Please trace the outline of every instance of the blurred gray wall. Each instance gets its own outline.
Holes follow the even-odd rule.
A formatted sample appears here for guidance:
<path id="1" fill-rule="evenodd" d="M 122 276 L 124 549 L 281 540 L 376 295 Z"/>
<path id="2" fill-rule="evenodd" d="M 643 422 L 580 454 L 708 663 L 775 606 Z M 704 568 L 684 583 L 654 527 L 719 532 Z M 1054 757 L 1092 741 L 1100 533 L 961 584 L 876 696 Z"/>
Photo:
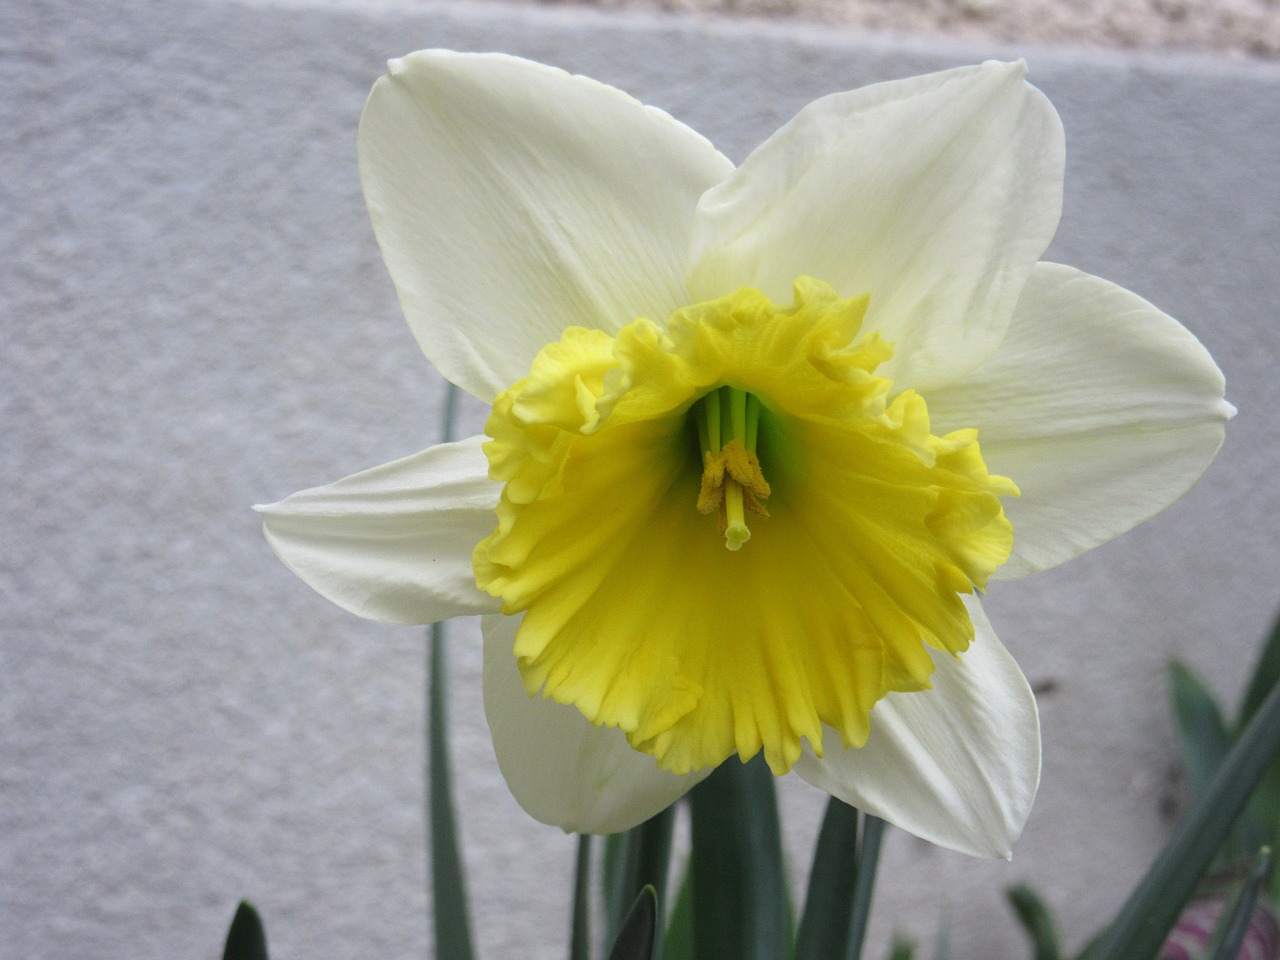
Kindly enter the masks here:
<path id="1" fill-rule="evenodd" d="M 992 56 L 1022 56 L 1063 116 L 1069 141 L 1065 217 L 1050 256 L 1128 285 L 1185 322 L 1220 361 L 1239 412 L 1216 464 L 1192 494 L 1157 520 L 1059 571 L 990 591 L 991 620 L 1040 688 L 1046 761 L 1039 801 L 1012 864 L 976 862 L 891 833 L 875 908 L 873 958 L 896 929 L 928 941 L 943 922 L 957 958 L 997 960 L 1027 956 L 1000 891 L 1031 881 L 1057 910 L 1073 946 L 1104 921 L 1161 843 L 1182 800 L 1163 672 L 1171 656 L 1190 660 L 1233 704 L 1280 596 L 1276 468 L 1280 468 L 1280 69 L 1242 61 L 927 42 L 801 27 L 435 3 L 12 2 L 0 3 L 0 729 L 0 957 L 67 960 L 215 958 L 238 898 L 257 901 L 277 958 L 423 957 L 429 952 L 422 804 L 423 631 L 361 623 L 315 596 L 273 558 L 248 507 L 417 450 L 437 438 L 443 389 L 404 327 L 368 227 L 355 175 L 354 138 L 361 103 L 386 58 L 426 46 L 510 51 L 613 82 L 698 128 L 736 160 L 816 95 Z M 457 779 L 480 948 L 487 959 L 564 957 L 573 840 L 528 820 L 508 796 L 494 765 L 478 700 L 479 655 L 473 623 L 451 631 Z M 802 783 L 783 782 L 793 870 L 803 877 L 823 798 Z M 467 430 L 478 431 L 483 411 L 466 408 Z"/>

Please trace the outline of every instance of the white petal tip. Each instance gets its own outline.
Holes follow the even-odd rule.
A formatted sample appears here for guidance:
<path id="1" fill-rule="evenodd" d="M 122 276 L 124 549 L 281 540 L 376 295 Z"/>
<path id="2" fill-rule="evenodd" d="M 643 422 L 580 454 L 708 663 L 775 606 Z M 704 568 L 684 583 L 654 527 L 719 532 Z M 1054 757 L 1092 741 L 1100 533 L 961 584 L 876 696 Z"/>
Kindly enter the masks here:
<path id="1" fill-rule="evenodd" d="M 1018 60 L 1012 61 L 1006 61 L 993 59 L 985 61 L 983 67 L 999 68 L 1016 74 L 1020 77 L 1025 77 L 1028 72 L 1028 67 L 1025 59 L 1019 58 Z"/>

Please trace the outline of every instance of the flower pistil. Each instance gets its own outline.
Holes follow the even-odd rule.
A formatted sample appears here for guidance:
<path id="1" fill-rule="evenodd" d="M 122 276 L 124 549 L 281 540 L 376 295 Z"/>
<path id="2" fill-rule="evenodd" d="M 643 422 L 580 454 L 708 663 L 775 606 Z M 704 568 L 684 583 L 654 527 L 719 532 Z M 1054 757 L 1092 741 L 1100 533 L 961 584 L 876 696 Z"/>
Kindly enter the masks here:
<path id="1" fill-rule="evenodd" d="M 762 502 L 770 496 L 771 489 L 763 474 L 756 450 L 761 404 L 756 396 L 744 390 L 726 386 L 710 392 L 695 405 L 695 411 L 703 469 L 696 509 L 703 514 L 718 513 L 727 549 L 737 551 L 751 536 L 744 517 L 747 512 L 767 519 L 769 515 Z M 728 431 L 728 440 L 724 439 L 725 427 Z"/>

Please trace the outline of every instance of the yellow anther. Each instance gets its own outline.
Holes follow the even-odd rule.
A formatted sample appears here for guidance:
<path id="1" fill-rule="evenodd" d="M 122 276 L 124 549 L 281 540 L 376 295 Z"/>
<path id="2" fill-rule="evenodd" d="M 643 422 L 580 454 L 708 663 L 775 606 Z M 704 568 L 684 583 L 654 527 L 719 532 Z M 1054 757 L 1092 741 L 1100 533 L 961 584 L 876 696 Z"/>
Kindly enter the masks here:
<path id="1" fill-rule="evenodd" d="M 723 484 L 725 469 L 725 458 L 722 452 L 713 453 L 709 451 L 704 454 L 704 469 L 697 504 L 698 511 L 703 514 L 710 514 L 721 509 L 724 498 Z"/>
<path id="2" fill-rule="evenodd" d="M 767 499 L 772 491 L 764 477 L 757 454 L 746 448 L 742 442 L 735 438 L 728 443 L 721 451 L 724 461 L 724 470 L 757 500 Z"/>
<path id="3" fill-rule="evenodd" d="M 739 439 L 733 438 L 720 451 L 704 453 L 704 467 L 697 505 L 698 512 L 705 514 L 719 513 L 721 531 L 725 536 L 727 549 L 738 550 L 751 536 L 745 522 L 745 513 L 768 518 L 768 512 L 761 501 L 769 497 L 771 489 L 763 475 L 757 454 L 747 449 Z"/>

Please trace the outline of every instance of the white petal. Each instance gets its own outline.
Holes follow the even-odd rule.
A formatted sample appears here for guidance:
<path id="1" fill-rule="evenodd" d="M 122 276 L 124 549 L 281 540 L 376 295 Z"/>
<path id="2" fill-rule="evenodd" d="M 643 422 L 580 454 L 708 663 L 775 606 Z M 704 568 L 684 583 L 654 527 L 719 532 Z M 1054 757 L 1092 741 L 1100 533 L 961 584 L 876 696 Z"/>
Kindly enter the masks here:
<path id="1" fill-rule="evenodd" d="M 1020 486 L 1022 497 L 1004 501 L 1014 528 L 1013 556 L 995 575 L 1006 580 L 1057 565 L 1134 527 L 1180 497 L 1201 475 L 1223 442 L 1224 423 L 1235 411 L 1223 398 L 1224 378 L 1204 347 L 1181 325 L 1137 295 L 1091 275 L 1057 264 L 1040 264 L 1027 285 L 1004 343 L 992 358 L 959 383 L 927 396 L 935 432 L 977 426 L 983 455 L 992 472 L 1009 476 Z"/>
<path id="2" fill-rule="evenodd" d="M 666 114 L 598 82 L 513 57 L 425 51 L 392 62 L 372 90 L 359 127 L 359 159 L 362 182 L 375 232 L 410 326 L 428 358 L 450 380 L 486 401 L 527 373 L 535 352 L 571 325 L 614 330 L 643 314 L 660 322 L 686 301 L 683 279 L 690 222 L 699 195 L 730 172 L 733 165 L 699 135 Z"/>
<path id="3" fill-rule="evenodd" d="M 895 357 L 883 371 L 905 386 L 924 387 L 953 378 L 989 355 L 999 343 L 1025 279 L 1054 234 L 1061 210 L 1064 146 L 1061 122 L 1044 96 L 1025 82 L 1025 65 L 989 63 L 836 94 L 810 104 L 757 150 L 724 183 L 707 192 L 700 203 L 691 246 L 690 290 L 700 300 L 749 285 L 789 304 L 793 280 L 803 273 L 824 280 L 844 295 L 871 294 L 865 329 L 881 331 L 895 346 Z"/>
<path id="4" fill-rule="evenodd" d="M 621 730 L 594 726 L 573 706 L 526 695 L 513 652 L 515 633 L 521 618 L 492 615 L 483 618 L 484 648 L 484 703 L 499 766 L 514 797 L 530 815 L 541 822 L 584 833 L 613 833 L 635 826 L 669 806 L 711 771 L 681 777 L 659 768 L 652 756 L 633 751 Z"/>
<path id="5" fill-rule="evenodd" d="M 847 802 L 940 846 L 979 856 L 1007 858 L 1027 819 L 1040 779 L 1040 741 L 1038 716 L 1033 694 L 1016 663 L 994 633 L 978 601 L 967 602 L 976 630 L 976 640 L 960 659 L 934 651 L 933 689 L 918 693 L 891 693 L 872 709 L 870 737 L 864 747 L 844 750 L 839 735 L 828 729 L 821 760 L 806 751 L 794 768 L 805 780 Z"/>
<path id="6" fill-rule="evenodd" d="M 267 540 L 285 565 L 326 598 L 358 616 L 395 624 L 418 624 L 496 610 L 500 602 L 476 588 L 470 559 L 475 545 L 496 527 L 495 511 L 501 487 L 487 478 L 487 462 L 480 447 L 483 438 L 475 437 L 456 443 L 435 446 L 416 455 L 347 477 L 330 485 L 299 492 L 275 504 L 255 508 L 262 514 Z"/>

